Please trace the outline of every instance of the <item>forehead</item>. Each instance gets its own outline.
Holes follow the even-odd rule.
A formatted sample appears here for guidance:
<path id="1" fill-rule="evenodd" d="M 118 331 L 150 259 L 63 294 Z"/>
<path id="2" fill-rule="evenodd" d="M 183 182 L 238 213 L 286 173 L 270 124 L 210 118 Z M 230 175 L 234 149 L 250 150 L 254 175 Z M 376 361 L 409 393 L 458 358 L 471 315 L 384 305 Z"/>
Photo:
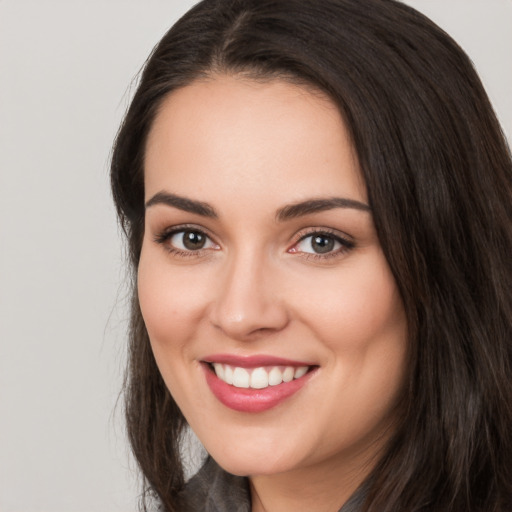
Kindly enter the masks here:
<path id="1" fill-rule="evenodd" d="M 365 201 L 365 190 L 354 149 L 344 122 L 335 104 L 323 93 L 281 81 L 259 82 L 238 77 L 222 76 L 195 82 L 173 92 L 163 101 L 149 134 L 146 148 L 145 165 L 146 199 L 166 187 L 176 193 L 200 195 L 203 200 L 214 200 L 216 193 L 229 191 L 240 194 L 250 190 L 254 195 L 263 190 L 275 192 L 286 191 L 291 200 L 337 192 Z"/>

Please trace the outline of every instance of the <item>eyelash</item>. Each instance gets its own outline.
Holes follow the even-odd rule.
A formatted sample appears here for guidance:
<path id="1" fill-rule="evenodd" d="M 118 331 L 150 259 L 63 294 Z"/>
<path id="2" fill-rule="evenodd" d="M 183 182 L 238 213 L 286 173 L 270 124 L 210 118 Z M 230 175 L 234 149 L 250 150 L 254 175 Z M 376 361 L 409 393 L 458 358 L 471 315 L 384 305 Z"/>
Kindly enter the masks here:
<path id="1" fill-rule="evenodd" d="M 343 236 L 338 232 L 327 229 L 317 229 L 313 228 L 304 233 L 299 233 L 298 239 L 294 244 L 287 252 L 301 254 L 305 259 L 322 260 L 326 260 L 342 256 L 349 252 L 351 250 L 355 248 L 355 243 L 347 237 Z M 324 253 L 307 252 L 294 250 L 300 243 L 315 236 L 318 237 L 323 237 L 332 240 L 340 245 L 340 247 L 334 250 Z"/>
<path id="2" fill-rule="evenodd" d="M 181 225 L 165 229 L 154 237 L 154 241 L 159 244 L 163 245 L 168 252 L 177 257 L 198 257 L 203 256 L 203 251 L 208 249 L 201 248 L 197 250 L 182 250 L 170 244 L 170 239 L 175 235 L 182 233 L 195 233 L 203 236 L 208 240 L 213 243 L 212 239 L 204 230 L 192 225 Z"/>
<path id="3" fill-rule="evenodd" d="M 317 229 L 311 228 L 305 233 L 303 232 L 298 234 L 296 240 L 287 252 L 293 254 L 297 254 L 306 259 L 321 260 L 326 260 L 344 255 L 355 247 L 355 243 L 347 237 L 340 235 L 339 232 L 335 232 L 328 229 Z M 208 240 L 217 247 L 219 247 L 203 229 L 192 225 L 181 225 L 171 228 L 167 228 L 154 237 L 154 241 L 159 244 L 164 246 L 168 252 L 177 257 L 200 257 L 204 256 L 204 251 L 210 250 L 210 247 L 204 248 L 185 250 L 176 247 L 170 244 L 170 239 L 174 236 L 181 233 L 193 233 L 204 236 Z M 309 238 L 313 238 L 315 236 L 330 239 L 335 243 L 340 244 L 338 248 L 325 253 L 308 252 L 296 250 L 297 246 Z"/>

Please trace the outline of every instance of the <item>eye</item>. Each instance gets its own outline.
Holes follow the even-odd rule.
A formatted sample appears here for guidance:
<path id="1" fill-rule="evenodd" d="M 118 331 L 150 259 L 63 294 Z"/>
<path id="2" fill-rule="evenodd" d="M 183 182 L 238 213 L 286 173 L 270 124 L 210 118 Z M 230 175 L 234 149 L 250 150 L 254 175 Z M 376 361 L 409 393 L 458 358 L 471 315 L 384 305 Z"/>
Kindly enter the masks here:
<path id="1" fill-rule="evenodd" d="M 326 232 L 312 232 L 302 237 L 288 252 L 295 253 L 302 253 L 314 255 L 319 257 L 326 256 L 332 256 L 346 252 L 354 247 L 354 243 L 338 235 Z"/>
<path id="2" fill-rule="evenodd" d="M 175 233 L 169 237 L 169 243 L 178 249 L 183 250 L 195 251 L 209 247 L 214 245 L 210 239 L 203 233 L 199 231 L 186 230 Z"/>
<path id="3" fill-rule="evenodd" d="M 203 250 L 210 249 L 217 249 L 220 247 L 212 241 L 211 238 L 202 231 L 197 229 L 191 229 L 177 228 L 172 230 L 164 232 L 155 238 L 155 242 L 165 245 L 168 250 L 172 253 L 180 254 L 186 254 L 197 253 Z"/>

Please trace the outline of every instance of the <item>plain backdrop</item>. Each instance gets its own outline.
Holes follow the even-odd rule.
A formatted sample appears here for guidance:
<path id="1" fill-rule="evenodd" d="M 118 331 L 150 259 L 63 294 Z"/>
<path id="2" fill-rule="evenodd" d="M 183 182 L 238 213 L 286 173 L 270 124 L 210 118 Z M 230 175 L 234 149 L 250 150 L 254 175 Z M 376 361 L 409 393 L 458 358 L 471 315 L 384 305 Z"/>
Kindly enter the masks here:
<path id="1" fill-rule="evenodd" d="M 133 79 L 156 41 L 193 2 L 189 0 L 0 0 L 0 512 L 135 512 L 139 488 L 125 439 L 120 405 L 116 411 L 124 364 L 127 312 L 122 243 L 109 193 L 108 166 L 111 143 L 133 91 Z M 487 88 L 509 140 L 512 133 L 512 0 L 412 0 L 408 1 L 447 30 L 471 56 Z"/>

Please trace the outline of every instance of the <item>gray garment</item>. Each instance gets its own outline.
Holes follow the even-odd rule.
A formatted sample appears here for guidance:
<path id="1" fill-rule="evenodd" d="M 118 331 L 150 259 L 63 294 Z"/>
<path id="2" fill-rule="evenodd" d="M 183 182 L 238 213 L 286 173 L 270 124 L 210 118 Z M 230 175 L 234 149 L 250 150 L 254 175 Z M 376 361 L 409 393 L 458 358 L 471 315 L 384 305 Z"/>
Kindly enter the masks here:
<path id="1" fill-rule="evenodd" d="M 184 494 L 187 504 L 186 512 L 251 512 L 251 507 L 249 483 L 247 478 L 231 475 L 218 466 L 212 458 L 208 458 L 203 466 L 199 471 L 187 484 Z M 357 490 L 338 512 L 356 512 L 360 510 L 365 497 L 365 491 L 364 486 Z"/>

